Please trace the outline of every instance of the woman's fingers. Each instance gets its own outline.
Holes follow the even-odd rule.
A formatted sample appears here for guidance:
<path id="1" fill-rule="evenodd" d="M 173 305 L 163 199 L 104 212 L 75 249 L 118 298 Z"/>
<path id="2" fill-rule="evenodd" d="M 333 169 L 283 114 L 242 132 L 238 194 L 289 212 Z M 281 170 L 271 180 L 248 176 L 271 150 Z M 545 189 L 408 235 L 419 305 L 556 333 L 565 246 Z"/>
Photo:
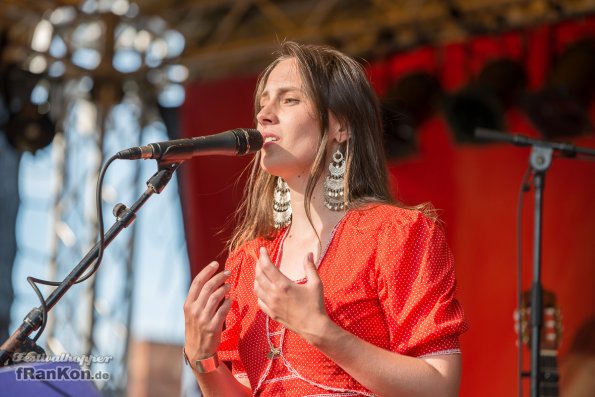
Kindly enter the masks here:
<path id="1" fill-rule="evenodd" d="M 207 328 L 212 330 L 212 320 L 225 295 L 230 289 L 229 285 L 224 283 L 231 273 L 227 270 L 220 273 L 214 274 L 217 268 L 217 263 L 213 262 L 200 272 L 193 281 L 188 294 L 184 307 L 187 323 L 195 322 L 199 328 Z"/>
<path id="2" fill-rule="evenodd" d="M 224 322 L 231 308 L 232 304 L 232 300 L 227 298 L 222 301 L 224 302 L 219 306 L 219 307 L 215 313 L 212 320 L 214 323 L 218 328 L 218 329 L 222 329 L 223 325 Z"/>
<path id="3" fill-rule="evenodd" d="M 230 290 L 229 284 L 223 284 L 209 296 L 203 309 L 202 314 L 205 319 L 212 319 L 228 291 Z"/>
<path id="4" fill-rule="evenodd" d="M 195 305 L 204 310 L 212 294 L 216 292 L 224 283 L 226 281 L 230 274 L 229 270 L 225 270 L 212 276 L 209 280 L 204 283 L 195 301 Z"/>
<path id="5" fill-rule="evenodd" d="M 219 266 L 218 262 L 213 261 L 202 269 L 193 280 L 190 286 L 187 296 L 186 300 L 185 305 L 189 305 L 197 299 L 204 285 L 213 275 L 217 270 Z"/>
<path id="6" fill-rule="evenodd" d="M 184 305 L 186 345 L 189 357 L 200 357 L 212 354 L 219 344 L 225 318 L 231 306 L 229 301 L 225 297 L 230 287 L 225 281 L 231 273 L 226 270 L 217 274 L 218 265 L 215 261 L 208 265 L 196 276 L 191 285 Z"/>

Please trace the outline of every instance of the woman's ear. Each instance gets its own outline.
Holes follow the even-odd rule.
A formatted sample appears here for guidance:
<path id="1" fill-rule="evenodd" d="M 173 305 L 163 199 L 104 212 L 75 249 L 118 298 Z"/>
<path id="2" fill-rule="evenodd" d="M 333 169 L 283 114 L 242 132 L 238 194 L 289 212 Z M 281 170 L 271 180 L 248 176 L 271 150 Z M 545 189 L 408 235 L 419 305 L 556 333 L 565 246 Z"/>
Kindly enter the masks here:
<path id="1" fill-rule="evenodd" d="M 332 139 L 339 143 L 342 143 L 346 141 L 350 138 L 351 134 L 349 127 L 345 123 L 341 122 L 331 113 L 329 113 L 329 132 Z"/>

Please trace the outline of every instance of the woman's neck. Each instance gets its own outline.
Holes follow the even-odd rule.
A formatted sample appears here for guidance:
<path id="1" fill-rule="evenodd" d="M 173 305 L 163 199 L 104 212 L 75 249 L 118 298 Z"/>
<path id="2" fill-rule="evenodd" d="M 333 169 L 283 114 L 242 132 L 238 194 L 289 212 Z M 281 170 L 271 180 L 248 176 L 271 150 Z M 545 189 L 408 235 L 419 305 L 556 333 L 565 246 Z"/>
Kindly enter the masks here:
<path id="1" fill-rule="evenodd" d="M 320 238 L 331 231 L 338 222 L 343 218 L 345 211 L 332 211 L 327 208 L 324 203 L 324 194 L 323 181 L 320 179 L 314 189 L 309 205 L 311 220 L 309 218 L 304 204 L 306 200 L 306 186 L 305 182 L 298 186 L 294 184 L 289 184 L 292 210 L 292 217 L 291 234 L 305 237 L 316 236 Z"/>

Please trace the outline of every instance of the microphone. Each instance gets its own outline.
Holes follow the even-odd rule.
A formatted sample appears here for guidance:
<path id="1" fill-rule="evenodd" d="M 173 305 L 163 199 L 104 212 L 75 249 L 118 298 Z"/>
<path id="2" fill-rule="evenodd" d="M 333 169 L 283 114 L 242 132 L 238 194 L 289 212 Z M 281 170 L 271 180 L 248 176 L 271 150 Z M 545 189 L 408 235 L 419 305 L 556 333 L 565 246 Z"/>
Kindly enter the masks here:
<path id="1" fill-rule="evenodd" d="M 235 129 L 212 135 L 196 137 L 187 139 L 180 139 L 154 143 L 143 146 L 130 148 L 117 152 L 115 156 L 119 159 L 133 160 L 136 159 L 149 159 L 166 160 L 170 162 L 176 162 L 186 160 L 195 156 L 208 155 L 217 155 L 240 156 L 260 150 L 263 144 L 263 137 L 257 129 L 240 128 Z"/>

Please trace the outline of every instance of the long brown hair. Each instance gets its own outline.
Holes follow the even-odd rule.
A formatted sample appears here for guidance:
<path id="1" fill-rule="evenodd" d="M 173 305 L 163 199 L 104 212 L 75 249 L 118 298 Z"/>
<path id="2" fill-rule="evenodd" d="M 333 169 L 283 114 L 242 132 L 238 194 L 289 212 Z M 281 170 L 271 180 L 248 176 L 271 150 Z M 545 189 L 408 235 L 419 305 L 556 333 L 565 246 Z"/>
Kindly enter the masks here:
<path id="1" fill-rule="evenodd" d="M 329 134 L 329 111 L 335 116 L 341 125 L 349 127 L 350 136 L 342 146 L 346 163 L 346 170 L 344 191 L 347 204 L 350 209 L 369 203 L 396 203 L 391 196 L 388 180 L 386 162 L 383 146 L 382 126 L 378 98 L 370 85 L 363 68 L 357 61 L 336 50 L 326 46 L 301 44 L 287 41 L 281 44 L 276 59 L 263 71 L 258 80 L 254 100 L 254 111 L 256 116 L 259 110 L 259 100 L 271 72 L 280 61 L 291 58 L 296 60 L 306 94 L 313 103 L 320 126 L 320 145 L 309 175 L 304 203 L 306 212 L 310 219 L 310 204 L 313 192 L 317 182 L 325 173 L 328 166 L 325 162 L 326 150 Z M 273 191 L 276 177 L 269 174 L 260 167 L 260 151 L 252 161 L 251 170 L 248 180 L 244 199 L 237 211 L 237 226 L 229 243 L 230 250 L 234 250 L 244 243 L 257 237 L 272 237 L 275 232 L 273 224 Z"/>

